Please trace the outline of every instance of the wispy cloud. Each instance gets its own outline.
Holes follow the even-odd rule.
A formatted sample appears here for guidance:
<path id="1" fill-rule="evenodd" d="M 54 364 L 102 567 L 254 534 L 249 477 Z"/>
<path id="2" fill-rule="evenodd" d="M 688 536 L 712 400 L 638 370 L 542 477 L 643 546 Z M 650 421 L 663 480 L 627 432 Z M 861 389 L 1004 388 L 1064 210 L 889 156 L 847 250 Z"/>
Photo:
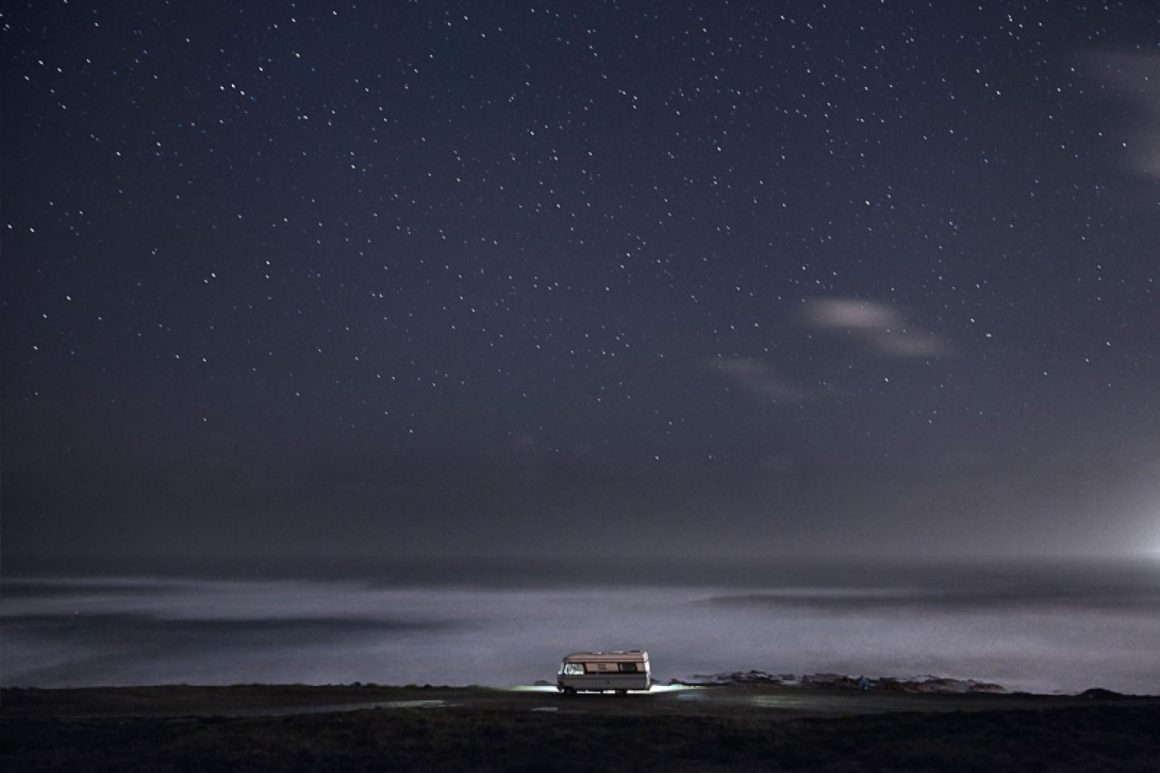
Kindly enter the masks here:
<path id="1" fill-rule="evenodd" d="M 930 358 L 953 355 L 953 349 L 946 340 L 932 332 L 908 323 L 902 312 L 888 303 L 845 298 L 808 298 L 798 312 L 794 323 L 809 330 L 848 334 L 856 346 L 866 349 L 875 356 L 890 358 Z M 818 391 L 799 385 L 762 360 L 743 357 L 716 357 L 705 362 L 706 367 L 717 372 L 750 393 L 775 402 L 802 402 L 819 396 Z"/>
<path id="2" fill-rule="evenodd" d="M 814 328 L 825 329 L 879 330 L 899 325 L 901 321 L 900 315 L 889 305 L 867 301 L 831 298 L 816 298 L 806 300 L 802 312 L 802 318 L 806 325 Z"/>
<path id="3" fill-rule="evenodd" d="M 933 357 L 946 356 L 953 353 L 949 343 L 936 334 L 908 323 L 902 314 L 893 306 L 879 302 L 838 298 L 816 298 L 807 300 L 800 313 L 801 323 L 809 328 L 820 330 L 847 331 L 853 334 L 875 353 L 890 357 Z"/>
<path id="4" fill-rule="evenodd" d="M 810 395 L 807 391 L 785 380 L 766 364 L 756 360 L 744 358 L 716 358 L 708 361 L 709 367 L 718 371 L 752 393 L 776 402 L 795 402 L 808 399 Z"/>
<path id="5" fill-rule="evenodd" d="M 1151 179 L 1160 179 L 1160 56 L 1148 54 L 1103 52 L 1090 55 L 1088 60 L 1102 84 L 1109 87 L 1127 109 L 1121 112 L 1127 116 L 1119 128 L 1119 137 L 1125 157 L 1125 164 L 1132 172 Z"/>

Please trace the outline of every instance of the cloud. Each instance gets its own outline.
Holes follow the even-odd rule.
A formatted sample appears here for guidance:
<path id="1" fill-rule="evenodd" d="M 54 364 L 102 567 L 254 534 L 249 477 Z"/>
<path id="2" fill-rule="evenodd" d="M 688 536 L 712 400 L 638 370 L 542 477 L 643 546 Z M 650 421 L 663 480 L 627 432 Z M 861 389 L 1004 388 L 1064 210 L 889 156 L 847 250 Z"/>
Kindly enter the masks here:
<path id="1" fill-rule="evenodd" d="M 813 298 L 805 300 L 798 313 L 798 323 L 805 329 L 848 333 L 854 342 L 876 356 L 894 358 L 926 358 L 948 356 L 954 353 L 948 342 L 936 334 L 909 324 L 899 310 L 887 303 L 844 298 Z M 760 360 L 741 357 L 717 357 L 707 361 L 706 366 L 718 372 L 751 393 L 775 402 L 800 402 L 814 398 L 816 393 L 788 380 L 771 367 Z"/>
<path id="2" fill-rule="evenodd" d="M 902 321 L 901 316 L 891 307 L 885 304 L 864 301 L 828 298 L 826 299 L 808 299 L 804 305 L 802 316 L 807 326 L 822 329 L 879 330 L 901 325 Z"/>
<path id="3" fill-rule="evenodd" d="M 716 358 L 709 361 L 709 365 L 749 391 L 775 402 L 796 402 L 808 399 L 810 395 L 803 389 L 779 377 L 773 369 L 759 361 L 743 358 Z"/>
<path id="4" fill-rule="evenodd" d="M 875 354 L 891 357 L 933 357 L 946 356 L 953 353 L 948 343 L 938 335 L 909 324 L 898 310 L 889 304 L 861 300 L 834 298 L 815 298 L 806 301 L 800 313 L 801 323 L 812 330 L 850 331 Z"/>
<path id="5" fill-rule="evenodd" d="M 1118 128 L 1117 141 L 1122 143 L 1127 168 L 1137 174 L 1150 179 L 1160 179 L 1160 56 L 1136 53 L 1105 53 L 1090 54 L 1088 60 L 1102 84 L 1109 87 L 1125 108 L 1126 118 Z"/>
<path id="6" fill-rule="evenodd" d="M 900 331 L 879 331 L 868 338 L 869 342 L 881 353 L 889 356 L 908 357 L 939 357 L 951 354 L 951 350 L 944 340 L 932 333 L 904 329 Z"/>

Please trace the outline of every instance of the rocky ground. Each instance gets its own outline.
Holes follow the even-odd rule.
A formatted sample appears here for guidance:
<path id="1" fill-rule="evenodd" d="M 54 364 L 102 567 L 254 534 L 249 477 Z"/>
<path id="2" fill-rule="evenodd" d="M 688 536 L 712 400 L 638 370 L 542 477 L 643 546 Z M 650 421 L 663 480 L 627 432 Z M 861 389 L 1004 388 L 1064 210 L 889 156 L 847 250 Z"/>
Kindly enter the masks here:
<path id="1" fill-rule="evenodd" d="M 805 689 L 821 688 L 912 693 L 978 693 L 1003 694 L 1008 692 L 1003 686 L 987 682 L 931 676 L 921 676 L 908 678 L 855 676 L 830 673 L 820 673 L 803 675 L 787 674 L 771 674 L 765 671 L 751 670 L 705 675 L 696 675 L 686 680 L 674 679 L 673 683 L 687 685 L 711 686 L 740 685 L 782 687 L 797 687 Z"/>
<path id="2" fill-rule="evenodd" d="M 561 696 L 550 690 L 352 686 L 283 686 L 102 688 L 87 690 L 3 690 L 0 694 L 0 770 L 238 770 L 776 770 L 1159 770 L 1160 762 L 1160 699 L 1104 695 L 1053 697 L 963 691 L 941 692 L 865 690 L 807 680 L 805 689 L 743 679 L 724 686 L 662 689 L 650 694 Z"/>

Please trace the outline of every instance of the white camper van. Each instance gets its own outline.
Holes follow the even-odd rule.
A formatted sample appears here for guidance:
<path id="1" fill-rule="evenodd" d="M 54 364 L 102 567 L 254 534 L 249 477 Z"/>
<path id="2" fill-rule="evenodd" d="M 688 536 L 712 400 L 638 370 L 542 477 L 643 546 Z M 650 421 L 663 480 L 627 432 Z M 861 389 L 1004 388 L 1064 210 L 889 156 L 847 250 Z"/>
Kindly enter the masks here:
<path id="1" fill-rule="evenodd" d="M 570 695 L 580 691 L 598 691 L 613 690 L 622 696 L 629 690 L 649 690 L 651 686 L 651 675 L 648 652 L 641 650 L 624 651 L 603 651 L 574 653 L 565 656 L 558 671 L 557 680 L 557 690 Z"/>

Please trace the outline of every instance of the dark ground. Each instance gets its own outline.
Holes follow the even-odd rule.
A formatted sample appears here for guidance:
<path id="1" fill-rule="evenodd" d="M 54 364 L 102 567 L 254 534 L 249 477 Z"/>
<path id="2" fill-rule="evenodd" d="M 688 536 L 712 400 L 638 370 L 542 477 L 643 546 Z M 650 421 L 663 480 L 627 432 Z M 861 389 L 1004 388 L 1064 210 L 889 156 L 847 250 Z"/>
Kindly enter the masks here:
<path id="1" fill-rule="evenodd" d="M 43 770 L 255 771 L 264 770 L 931 770 L 1026 771 L 1160 770 L 1160 698 L 1084 697 L 1069 698 L 1016 695 L 899 695 L 760 687 L 727 687 L 623 697 L 588 695 L 566 698 L 551 692 L 515 692 L 477 688 L 421 688 L 256 686 L 218 688 L 188 686 L 70 690 L 3 690 L 0 694 L 0 767 L 6 771 Z"/>

